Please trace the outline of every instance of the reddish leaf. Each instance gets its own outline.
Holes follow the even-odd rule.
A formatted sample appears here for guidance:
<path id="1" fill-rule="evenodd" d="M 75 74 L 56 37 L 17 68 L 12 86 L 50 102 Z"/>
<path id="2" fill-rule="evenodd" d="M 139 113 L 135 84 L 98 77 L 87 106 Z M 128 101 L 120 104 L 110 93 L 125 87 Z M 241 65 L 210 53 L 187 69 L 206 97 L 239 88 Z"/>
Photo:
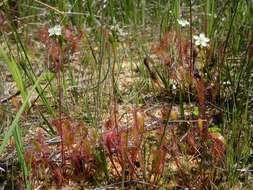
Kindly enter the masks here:
<path id="1" fill-rule="evenodd" d="M 65 180 L 63 176 L 60 168 L 58 167 L 56 167 L 52 169 L 52 173 L 54 178 L 57 185 L 59 186 L 63 185 L 63 184 Z"/>
<path id="2" fill-rule="evenodd" d="M 104 142 L 106 147 L 109 152 L 110 153 L 111 153 L 116 150 L 118 149 L 119 141 L 118 134 L 117 136 L 116 129 L 115 131 L 114 129 L 110 131 L 105 133 L 104 136 Z"/>
<path id="3" fill-rule="evenodd" d="M 252 59 L 253 57 L 253 42 L 252 42 L 249 47 L 249 54 Z"/>
<path id="4" fill-rule="evenodd" d="M 0 26 L 4 24 L 5 18 L 4 14 L 0 9 Z"/>
<path id="5" fill-rule="evenodd" d="M 48 46 L 52 43 L 52 39 L 49 37 L 48 28 L 47 26 L 44 26 L 37 31 L 37 35 L 36 35 L 39 40 L 47 46 Z"/>
<path id="6" fill-rule="evenodd" d="M 73 53 L 77 50 L 78 44 L 80 41 L 82 37 L 83 33 L 79 31 L 78 33 L 80 34 L 77 35 L 75 35 L 74 36 L 73 31 L 72 29 L 68 27 L 68 28 L 65 29 L 65 36 L 64 36 L 67 41 L 70 45 L 71 46 L 65 50 L 68 50 L 70 48 L 71 52 Z"/>
<path id="7" fill-rule="evenodd" d="M 195 86 L 197 93 L 199 101 L 200 111 L 200 112 L 202 115 L 203 117 L 205 114 L 205 91 L 206 87 L 205 89 L 205 84 L 203 79 L 199 77 L 200 78 L 196 78 L 195 81 L 196 81 Z"/>
<path id="8" fill-rule="evenodd" d="M 74 36 L 73 37 L 72 30 L 70 28 L 66 28 L 65 31 L 65 39 L 69 41 L 72 41 Z"/>
<path id="9" fill-rule="evenodd" d="M 215 164 L 219 164 L 224 158 L 225 148 L 225 144 L 224 137 L 219 133 L 212 133 L 209 135 L 209 139 L 210 138 L 212 142 L 211 149 L 211 154 L 213 155 L 211 155 Z"/>
<path id="10" fill-rule="evenodd" d="M 187 145 L 189 145 L 190 154 L 191 153 L 193 154 L 196 153 L 197 145 L 194 134 L 191 130 L 190 132 L 187 133 L 186 140 Z"/>
<path id="11" fill-rule="evenodd" d="M 165 155 L 166 155 L 165 151 L 161 148 L 162 149 L 155 150 L 154 149 L 152 153 L 153 157 L 152 168 L 152 173 L 159 174 L 161 174 L 164 164 L 165 160 Z"/>
<path id="12" fill-rule="evenodd" d="M 105 122 L 105 126 L 104 124 L 106 130 L 109 130 L 113 128 L 113 122 L 111 117 Z"/>

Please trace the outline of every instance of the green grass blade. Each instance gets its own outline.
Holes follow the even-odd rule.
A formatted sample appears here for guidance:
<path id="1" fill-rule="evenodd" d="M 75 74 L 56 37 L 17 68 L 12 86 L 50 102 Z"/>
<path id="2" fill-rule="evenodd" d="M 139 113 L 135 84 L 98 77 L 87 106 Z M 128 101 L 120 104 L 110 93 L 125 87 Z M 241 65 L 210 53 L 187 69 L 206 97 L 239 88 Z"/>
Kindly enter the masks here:
<path id="1" fill-rule="evenodd" d="M 0 146 L 0 154 L 2 154 L 4 149 L 8 142 L 8 139 L 12 136 L 16 126 L 17 126 L 20 118 L 22 114 L 25 110 L 25 109 L 27 106 L 29 102 L 29 98 L 30 98 L 32 94 L 35 89 L 36 88 L 38 87 L 40 80 L 44 77 L 40 77 L 36 82 L 26 97 L 26 98 L 18 112 L 15 117 L 11 125 L 7 131 L 4 135 L 4 137 L 2 142 Z"/>
<path id="2" fill-rule="evenodd" d="M 22 77 L 22 75 L 18 66 L 14 59 L 8 57 L 6 53 L 1 46 L 0 51 L 0 57 L 2 57 L 7 66 L 7 67 L 13 78 L 15 82 L 17 87 L 20 92 L 24 102 L 25 98 L 26 100 L 27 94 L 26 88 L 25 86 Z"/>

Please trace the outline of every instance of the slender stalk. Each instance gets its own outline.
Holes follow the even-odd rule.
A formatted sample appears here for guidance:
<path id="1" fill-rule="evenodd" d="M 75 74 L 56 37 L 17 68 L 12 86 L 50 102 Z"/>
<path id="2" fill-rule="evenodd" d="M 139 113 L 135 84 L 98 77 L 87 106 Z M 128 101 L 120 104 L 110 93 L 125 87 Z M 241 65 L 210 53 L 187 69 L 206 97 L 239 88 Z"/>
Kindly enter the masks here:
<path id="1" fill-rule="evenodd" d="M 59 112 L 60 130 L 61 146 L 62 164 L 63 165 L 64 165 L 65 159 L 64 144 L 62 122 L 62 105 L 63 91 L 62 86 L 61 69 L 64 74 L 64 66 L 62 65 L 63 63 L 63 59 L 62 44 L 60 37 L 59 40 L 61 46 L 60 51 L 59 63 L 58 61 L 56 64 L 57 80 L 58 94 Z"/>
<path id="2" fill-rule="evenodd" d="M 188 1 L 190 2 L 190 72 L 191 76 L 193 75 L 193 71 L 194 67 L 193 62 L 193 34 L 192 19 L 192 0 Z"/>

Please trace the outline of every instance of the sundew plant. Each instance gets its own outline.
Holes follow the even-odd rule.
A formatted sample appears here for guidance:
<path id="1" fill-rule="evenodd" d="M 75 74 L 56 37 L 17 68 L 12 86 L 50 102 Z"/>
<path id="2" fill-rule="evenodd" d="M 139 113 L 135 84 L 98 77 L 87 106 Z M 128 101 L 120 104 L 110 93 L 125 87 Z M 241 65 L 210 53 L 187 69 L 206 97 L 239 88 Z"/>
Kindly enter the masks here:
<path id="1" fill-rule="evenodd" d="M 37 189 L 151 189 L 191 189 L 196 190 L 239 189 L 248 190 L 253 189 L 253 151 L 252 147 L 253 105 L 253 6 L 252 0 L 116 0 L 5 0 L 0 2 L 0 190 L 23 189 L 28 190 Z"/>

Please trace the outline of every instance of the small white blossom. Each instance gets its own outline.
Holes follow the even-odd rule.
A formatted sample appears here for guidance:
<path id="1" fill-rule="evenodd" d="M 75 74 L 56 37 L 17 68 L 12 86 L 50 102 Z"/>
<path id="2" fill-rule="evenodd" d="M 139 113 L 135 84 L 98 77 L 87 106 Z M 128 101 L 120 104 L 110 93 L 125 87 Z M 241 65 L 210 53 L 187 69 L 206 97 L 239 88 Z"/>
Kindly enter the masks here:
<path id="1" fill-rule="evenodd" d="M 229 81 L 225 81 L 224 80 L 223 85 L 231 85 L 231 82 Z"/>
<path id="2" fill-rule="evenodd" d="M 175 84 L 172 84 L 172 89 L 174 90 L 178 89 L 177 88 Z"/>
<path id="3" fill-rule="evenodd" d="M 127 36 L 129 34 L 122 29 L 124 28 L 122 28 L 117 24 L 115 25 L 110 26 L 110 29 L 115 32 L 116 32 L 116 34 L 123 37 L 123 36 Z"/>
<path id="4" fill-rule="evenodd" d="M 61 26 L 60 25 L 56 25 L 53 27 L 48 29 L 49 36 L 55 36 L 53 35 L 60 36 L 61 34 Z"/>
<path id="5" fill-rule="evenodd" d="M 3 172 L 5 172 L 5 169 L 1 167 L 0 166 L 0 171 Z"/>
<path id="6" fill-rule="evenodd" d="M 200 33 L 199 36 L 195 35 L 193 37 L 195 40 L 195 44 L 196 46 L 207 47 L 208 45 L 209 40 L 210 42 L 209 38 L 206 37 L 204 33 Z"/>
<path id="7" fill-rule="evenodd" d="M 118 34 L 121 36 L 127 36 L 129 34 L 126 32 L 121 28 L 118 29 Z"/>
<path id="8" fill-rule="evenodd" d="M 179 25 L 181 25 L 183 27 L 188 26 L 190 24 L 187 20 L 183 19 L 177 19 Z"/>
<path id="9" fill-rule="evenodd" d="M 231 85 L 231 82 L 230 81 L 226 81 L 227 86 L 228 85 Z"/>
<path id="10" fill-rule="evenodd" d="M 106 8 L 107 4 L 107 0 L 103 0 L 102 2 L 103 6 L 103 8 Z"/>

